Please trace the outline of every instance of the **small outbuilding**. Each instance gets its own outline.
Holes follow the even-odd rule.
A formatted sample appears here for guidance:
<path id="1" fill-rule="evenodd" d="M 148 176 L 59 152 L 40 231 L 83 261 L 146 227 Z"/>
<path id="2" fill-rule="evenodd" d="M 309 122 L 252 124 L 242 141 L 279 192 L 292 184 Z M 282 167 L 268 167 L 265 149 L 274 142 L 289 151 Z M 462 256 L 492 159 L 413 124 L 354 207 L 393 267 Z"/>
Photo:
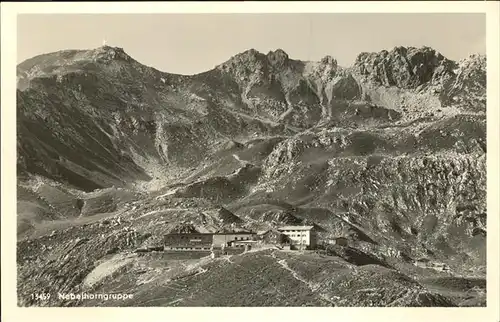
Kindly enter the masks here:
<path id="1" fill-rule="evenodd" d="M 349 240 L 345 237 L 337 237 L 335 238 L 334 239 L 334 243 L 335 245 L 344 246 L 348 246 L 349 242 Z"/>

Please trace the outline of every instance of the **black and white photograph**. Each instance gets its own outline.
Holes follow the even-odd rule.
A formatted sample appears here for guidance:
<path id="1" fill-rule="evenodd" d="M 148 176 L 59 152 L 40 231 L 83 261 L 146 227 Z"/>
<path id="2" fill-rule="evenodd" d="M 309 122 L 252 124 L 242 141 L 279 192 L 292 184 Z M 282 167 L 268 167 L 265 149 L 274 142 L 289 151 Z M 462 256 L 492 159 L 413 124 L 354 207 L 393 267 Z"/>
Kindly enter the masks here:
<path id="1" fill-rule="evenodd" d="M 7 169 L 17 180 L 7 189 L 15 193 L 15 207 L 7 214 L 16 225 L 10 233 L 15 249 L 15 270 L 10 277 L 16 289 L 16 307 L 305 307 L 364 308 L 488 307 L 487 245 L 488 215 L 498 217 L 498 210 L 489 213 L 487 183 L 491 165 L 499 162 L 487 156 L 488 65 L 486 12 L 392 12 L 128 13 L 29 13 L 16 15 L 15 104 L 12 114 L 14 168 Z M 2 199 L 7 194 L 2 181 Z"/>

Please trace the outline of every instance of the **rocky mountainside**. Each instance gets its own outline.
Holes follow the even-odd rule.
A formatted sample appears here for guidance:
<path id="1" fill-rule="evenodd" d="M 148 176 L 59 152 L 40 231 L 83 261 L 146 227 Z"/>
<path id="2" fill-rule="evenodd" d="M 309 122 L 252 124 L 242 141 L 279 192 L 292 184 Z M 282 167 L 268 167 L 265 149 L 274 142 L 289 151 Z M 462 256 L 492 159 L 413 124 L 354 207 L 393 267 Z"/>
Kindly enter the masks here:
<path id="1" fill-rule="evenodd" d="M 341 67 L 330 55 L 317 62 L 293 60 L 281 49 L 264 54 L 252 49 L 235 56 L 207 72 L 189 76 L 168 74 L 140 64 L 119 48 L 105 46 L 90 51 L 69 50 L 37 56 L 17 65 L 18 219 L 18 285 L 20 305 L 180 305 L 279 306 L 283 305 L 370 306 L 485 306 L 486 224 L 486 57 L 475 54 L 457 63 L 448 59 L 432 48 L 397 48 L 377 53 L 360 53 L 351 67 Z M 220 258 L 190 258 L 158 252 L 144 254 L 133 251 L 160 244 L 164 232 L 211 232 L 232 229 L 266 230 L 284 224 L 313 224 L 319 229 L 322 242 L 344 233 L 351 239 L 348 249 L 327 248 L 323 253 L 289 253 L 272 249 Z M 84 290 L 135 293 L 135 300 L 128 302 L 82 302 L 57 299 L 54 292 L 76 292 Z M 41 288 L 54 293 L 52 298 L 40 303 L 28 295 Z M 243 298 L 231 295 L 238 290 L 251 296 Z"/>

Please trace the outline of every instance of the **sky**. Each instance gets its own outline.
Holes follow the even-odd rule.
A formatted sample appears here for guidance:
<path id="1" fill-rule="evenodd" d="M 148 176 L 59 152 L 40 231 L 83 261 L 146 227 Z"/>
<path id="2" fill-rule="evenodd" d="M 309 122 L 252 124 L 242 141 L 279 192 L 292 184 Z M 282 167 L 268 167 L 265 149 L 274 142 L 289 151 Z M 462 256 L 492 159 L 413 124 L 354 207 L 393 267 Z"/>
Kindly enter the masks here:
<path id="1" fill-rule="evenodd" d="M 67 49 L 92 49 L 101 46 L 105 38 L 108 45 L 122 48 L 137 61 L 165 72 L 180 74 L 194 74 L 209 70 L 238 53 L 253 48 L 263 53 L 280 48 L 287 52 L 290 58 L 317 61 L 327 55 L 334 57 L 341 66 L 351 66 L 359 53 L 388 50 L 396 46 L 430 46 L 450 59 L 459 60 L 475 53 L 486 54 L 486 14 L 474 13 L 384 13 L 262 14 L 254 14 L 23 14 L 18 16 L 17 59 L 19 63 L 36 55 Z"/>

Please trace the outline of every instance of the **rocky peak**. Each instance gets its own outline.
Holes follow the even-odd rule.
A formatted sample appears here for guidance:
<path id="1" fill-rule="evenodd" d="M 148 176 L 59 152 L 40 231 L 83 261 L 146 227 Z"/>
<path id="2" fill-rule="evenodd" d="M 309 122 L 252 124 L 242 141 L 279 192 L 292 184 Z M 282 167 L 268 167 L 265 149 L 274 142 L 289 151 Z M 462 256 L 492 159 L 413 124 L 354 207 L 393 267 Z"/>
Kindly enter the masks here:
<path id="1" fill-rule="evenodd" d="M 234 56 L 229 60 L 232 61 L 244 61 L 248 62 L 257 61 L 261 61 L 266 56 L 255 49 L 252 48 L 245 51 Z"/>
<path id="2" fill-rule="evenodd" d="M 232 69 L 239 69 L 243 68 L 254 69 L 258 69 L 268 65 L 275 67 L 281 67 L 286 65 L 290 59 L 287 53 L 281 49 L 278 49 L 274 51 L 269 51 L 266 55 L 252 48 L 234 56 L 226 62 L 220 65 L 219 67 L 225 70 Z"/>
<path id="3" fill-rule="evenodd" d="M 216 68 L 224 73 L 232 75 L 237 81 L 247 84 L 249 82 L 253 84 L 260 84 L 268 82 L 282 72 L 290 68 L 290 64 L 291 60 L 286 52 L 281 49 L 270 51 L 266 54 L 264 54 L 254 49 L 250 49 L 234 56 L 230 59 Z"/>
<path id="4" fill-rule="evenodd" d="M 468 57 L 464 59 L 463 59 L 458 63 L 461 64 L 468 64 L 479 65 L 483 67 L 484 69 L 486 66 L 486 55 L 482 54 L 472 54 Z"/>
<path id="5" fill-rule="evenodd" d="M 215 68 L 224 72 L 232 74 L 239 78 L 245 78 L 247 77 L 256 70 L 261 68 L 264 64 L 265 59 L 265 55 L 252 48 L 236 55 L 232 57 L 227 61 L 223 63 Z"/>
<path id="6" fill-rule="evenodd" d="M 93 60 L 100 62 L 109 62 L 115 60 L 131 61 L 133 59 L 127 54 L 126 54 L 123 48 L 104 45 L 94 50 L 89 53 Z"/>
<path id="7" fill-rule="evenodd" d="M 123 49 L 118 47 L 103 46 L 94 49 L 86 50 L 64 50 L 36 56 L 21 63 L 17 67 L 18 74 L 33 74 L 38 77 L 42 74 L 50 74 L 63 72 L 70 66 L 78 67 L 83 65 L 86 63 L 102 63 L 107 64 L 113 61 L 119 61 L 132 62 L 134 61 Z"/>
<path id="8" fill-rule="evenodd" d="M 389 51 L 383 50 L 377 53 L 361 53 L 356 59 L 354 65 L 354 70 L 368 79 L 376 83 L 386 86 L 396 86 L 401 88 L 412 89 L 429 82 L 436 83 L 442 83 L 442 77 L 446 78 L 453 74 L 453 69 L 457 66 L 454 62 L 447 59 L 437 51 L 429 47 L 423 47 L 419 48 L 398 46 Z"/>
<path id="9" fill-rule="evenodd" d="M 321 64 L 326 65 L 333 66 L 331 67 L 336 68 L 338 65 L 337 60 L 332 57 L 333 56 L 327 55 L 320 60 Z"/>
<path id="10" fill-rule="evenodd" d="M 486 110 L 486 84 L 487 80 L 486 71 L 486 57 L 483 55 L 474 54 L 460 61 L 457 67 L 454 71 L 455 73 L 453 78 L 450 78 L 445 87 L 445 91 L 441 95 L 441 99 L 444 105 L 459 105 L 475 112 Z"/>
<path id="11" fill-rule="evenodd" d="M 274 51 L 270 51 L 267 55 L 267 57 L 272 66 L 284 66 L 288 62 L 289 58 L 288 54 L 284 51 L 282 49 L 278 49 Z"/>
<path id="12" fill-rule="evenodd" d="M 480 81 L 484 80 L 484 85 L 486 78 L 486 56 L 478 54 L 473 54 L 468 57 L 462 60 L 458 64 L 458 71 L 462 73 L 463 76 L 467 75 L 467 78 L 471 78 Z"/>
<path id="13" fill-rule="evenodd" d="M 67 77 L 71 78 L 75 75 L 87 75 L 90 73 L 106 71 L 114 73 L 117 66 L 124 64 L 132 68 L 142 68 L 143 66 L 128 55 L 121 47 L 102 46 L 94 49 L 84 50 L 64 50 L 36 56 L 17 65 L 17 88 L 21 90 L 37 85 L 31 81 L 35 80 L 64 82 Z"/>

